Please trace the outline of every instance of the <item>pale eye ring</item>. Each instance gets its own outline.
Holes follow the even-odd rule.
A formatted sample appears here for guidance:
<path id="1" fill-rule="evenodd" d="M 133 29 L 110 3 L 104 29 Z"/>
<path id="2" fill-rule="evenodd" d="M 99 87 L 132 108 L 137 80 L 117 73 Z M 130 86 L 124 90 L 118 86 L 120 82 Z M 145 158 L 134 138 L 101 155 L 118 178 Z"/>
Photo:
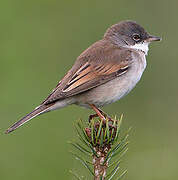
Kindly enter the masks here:
<path id="1" fill-rule="evenodd" d="M 140 35 L 138 34 L 133 34 L 133 37 L 132 37 L 134 41 L 138 42 L 140 39 Z"/>

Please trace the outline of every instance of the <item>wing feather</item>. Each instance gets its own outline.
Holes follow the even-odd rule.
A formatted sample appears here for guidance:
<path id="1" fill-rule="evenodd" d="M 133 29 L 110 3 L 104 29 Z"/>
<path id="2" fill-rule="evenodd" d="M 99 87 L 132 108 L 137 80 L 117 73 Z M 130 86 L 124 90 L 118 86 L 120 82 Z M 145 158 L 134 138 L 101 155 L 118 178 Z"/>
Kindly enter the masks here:
<path id="1" fill-rule="evenodd" d="M 107 82 L 117 77 L 122 75 L 127 72 L 133 62 L 131 53 L 129 50 L 114 48 L 116 49 L 112 49 L 112 53 L 108 50 L 103 48 L 102 51 L 100 47 L 97 51 L 97 48 L 91 48 L 84 52 L 84 54 L 81 54 L 72 68 L 60 82 L 48 97 L 43 102 L 43 104 L 49 104 L 56 101 L 79 94 L 88 90 L 94 88 Z M 100 59 L 96 59 L 96 57 L 100 57 Z M 101 53 L 98 56 L 97 53 Z"/>
<path id="2" fill-rule="evenodd" d="M 129 67 L 127 64 L 122 66 L 113 64 L 114 65 L 109 64 L 105 66 L 98 66 L 94 68 L 91 67 L 93 66 L 88 66 L 87 68 L 83 68 L 83 70 L 79 72 L 81 73 L 74 74 L 70 81 L 68 82 L 60 92 L 60 93 L 57 99 L 55 95 L 55 98 L 50 100 L 47 104 L 59 99 L 60 99 L 60 96 L 65 97 L 70 97 L 70 96 L 78 94 L 88 90 L 102 84 L 107 82 L 117 77 L 122 75 L 127 72 Z"/>
<path id="3" fill-rule="evenodd" d="M 76 78 L 72 78 L 72 80 L 68 82 L 66 86 L 63 88 L 62 92 L 68 92 L 88 82 L 88 83 L 95 79 L 97 79 L 113 73 L 119 71 L 117 70 L 121 69 L 120 65 L 108 64 L 106 65 L 105 65 L 93 68 L 90 66 L 89 66 L 78 74 L 79 75 L 74 74 L 74 77 Z M 127 65 L 121 68 L 125 71 L 128 70 L 124 67 L 128 67 Z M 122 72 L 123 74 L 123 71 Z"/>

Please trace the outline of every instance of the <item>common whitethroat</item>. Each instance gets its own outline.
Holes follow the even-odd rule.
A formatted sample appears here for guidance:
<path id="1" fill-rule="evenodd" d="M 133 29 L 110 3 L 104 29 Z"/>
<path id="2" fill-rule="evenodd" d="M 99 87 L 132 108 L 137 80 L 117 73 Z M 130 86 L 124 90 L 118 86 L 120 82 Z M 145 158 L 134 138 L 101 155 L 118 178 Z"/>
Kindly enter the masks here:
<path id="1" fill-rule="evenodd" d="M 140 79 L 146 67 L 146 56 L 149 50 L 148 45 L 154 41 L 160 41 L 162 38 L 151 35 L 144 30 L 145 29 L 133 21 L 123 21 L 110 27 L 104 35 L 103 39 L 96 42 L 83 52 L 77 59 L 73 66 L 46 99 L 37 107 L 32 111 L 9 128 L 5 133 L 10 133 L 31 119 L 41 114 L 73 104 L 93 109 L 101 119 L 103 117 L 103 112 L 98 108 L 116 101 L 128 94 L 135 86 Z"/>

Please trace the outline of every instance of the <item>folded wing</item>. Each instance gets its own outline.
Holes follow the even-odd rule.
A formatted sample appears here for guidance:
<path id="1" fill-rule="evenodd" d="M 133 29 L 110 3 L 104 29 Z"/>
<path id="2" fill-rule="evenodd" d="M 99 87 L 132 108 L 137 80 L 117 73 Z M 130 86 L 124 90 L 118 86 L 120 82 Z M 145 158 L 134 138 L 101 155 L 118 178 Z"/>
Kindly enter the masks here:
<path id="1" fill-rule="evenodd" d="M 124 56 L 120 54 L 120 56 L 115 56 L 110 60 L 105 61 L 102 63 L 95 63 L 95 61 L 89 61 L 91 60 L 86 61 L 83 65 L 76 69 L 73 73 L 69 75 L 67 74 L 48 97 L 43 103 L 45 104 L 49 104 L 56 101 L 79 94 L 88 90 L 94 88 L 111 80 L 126 73 L 130 67 L 132 61 L 127 59 L 129 58 L 128 54 L 127 53 L 127 58 L 124 58 Z M 64 83 L 62 82 L 65 81 Z"/>

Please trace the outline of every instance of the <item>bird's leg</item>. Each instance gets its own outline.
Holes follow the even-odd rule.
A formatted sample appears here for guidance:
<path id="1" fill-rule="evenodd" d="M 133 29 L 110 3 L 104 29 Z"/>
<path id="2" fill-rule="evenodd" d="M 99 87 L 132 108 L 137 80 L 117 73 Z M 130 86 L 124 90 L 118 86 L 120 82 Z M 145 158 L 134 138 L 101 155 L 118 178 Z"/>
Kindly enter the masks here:
<path id="1" fill-rule="evenodd" d="M 96 113 L 97 114 L 93 114 L 89 116 L 89 123 L 93 118 L 97 117 L 101 118 L 100 119 L 105 121 L 106 119 L 106 118 L 111 122 L 113 122 L 112 118 L 110 117 L 104 112 L 100 109 L 95 106 L 96 105 L 90 104 L 90 106 Z"/>
<path id="2" fill-rule="evenodd" d="M 97 117 L 98 116 L 101 120 L 105 121 L 106 120 L 105 117 L 100 110 L 101 109 L 98 109 L 95 105 L 91 104 L 89 104 L 92 109 L 96 112 L 96 113 L 97 114 L 92 116 Z M 90 120 L 91 120 L 91 119 L 90 118 Z"/>
<path id="3" fill-rule="evenodd" d="M 107 114 L 100 109 L 98 107 L 98 109 L 105 118 L 106 119 L 107 117 L 109 121 L 113 122 L 112 118 Z"/>

